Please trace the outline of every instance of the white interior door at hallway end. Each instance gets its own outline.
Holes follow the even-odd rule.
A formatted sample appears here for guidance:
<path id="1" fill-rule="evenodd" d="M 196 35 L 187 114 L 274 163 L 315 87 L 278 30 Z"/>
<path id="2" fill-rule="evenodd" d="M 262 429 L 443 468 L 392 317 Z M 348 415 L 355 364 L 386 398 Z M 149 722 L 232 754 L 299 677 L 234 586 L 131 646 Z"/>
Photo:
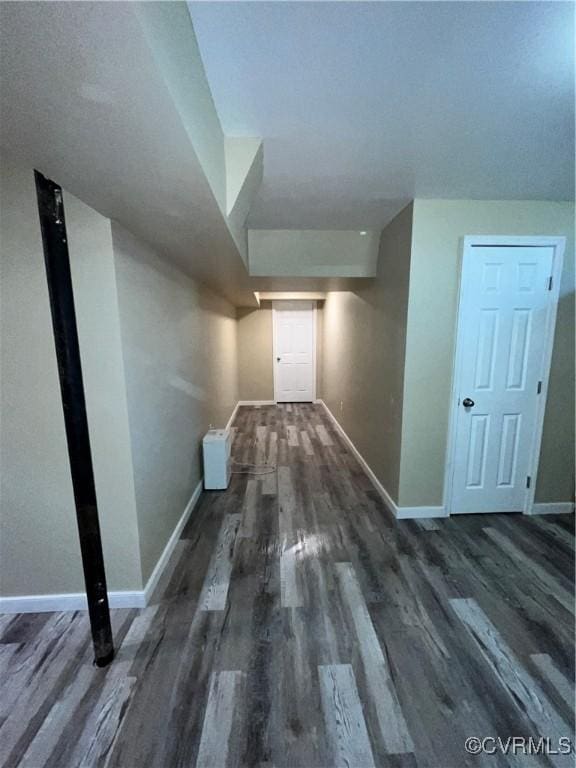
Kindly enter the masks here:
<path id="1" fill-rule="evenodd" d="M 314 306 L 312 301 L 280 301 L 272 303 L 274 316 L 273 329 L 274 337 L 273 352 L 275 400 L 279 402 L 312 402 L 315 398 L 315 347 Z"/>
<path id="2" fill-rule="evenodd" d="M 456 384 L 458 403 L 454 440 L 451 513 L 523 511 L 529 479 L 532 451 L 538 428 L 539 398 L 542 392 L 543 364 L 548 337 L 548 321 L 552 303 L 550 289 L 555 247 L 493 246 L 470 246 L 464 252 L 458 328 Z"/>

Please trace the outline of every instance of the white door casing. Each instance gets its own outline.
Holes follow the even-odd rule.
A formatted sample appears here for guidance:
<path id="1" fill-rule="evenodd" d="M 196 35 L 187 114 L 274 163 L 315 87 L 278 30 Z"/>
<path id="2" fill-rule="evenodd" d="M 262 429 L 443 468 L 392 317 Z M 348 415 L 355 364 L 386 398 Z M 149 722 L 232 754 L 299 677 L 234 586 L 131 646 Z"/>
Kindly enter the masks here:
<path id="1" fill-rule="evenodd" d="M 563 254 L 564 238 L 501 238 L 466 237 L 463 251 L 450 440 L 446 484 L 447 513 L 531 511 L 540 445 Z M 465 407 L 466 398 L 473 402 L 473 406 Z"/>
<path id="2" fill-rule="evenodd" d="M 311 402 L 315 401 L 316 314 L 315 301 L 289 301 L 273 301 L 273 350 L 274 398 L 276 402 Z"/>

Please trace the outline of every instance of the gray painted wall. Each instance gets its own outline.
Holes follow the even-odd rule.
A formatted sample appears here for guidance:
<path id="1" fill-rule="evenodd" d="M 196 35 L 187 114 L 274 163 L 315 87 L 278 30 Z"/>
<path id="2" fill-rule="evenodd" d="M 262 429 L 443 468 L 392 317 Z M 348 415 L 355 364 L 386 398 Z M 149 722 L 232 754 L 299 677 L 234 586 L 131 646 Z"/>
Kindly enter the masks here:
<path id="1" fill-rule="evenodd" d="M 380 240 L 377 277 L 370 286 L 354 292 L 329 293 L 325 302 L 323 318 L 322 397 L 393 499 L 397 500 L 399 487 L 406 324 L 412 224 L 412 205 L 408 205 L 383 231 Z"/>

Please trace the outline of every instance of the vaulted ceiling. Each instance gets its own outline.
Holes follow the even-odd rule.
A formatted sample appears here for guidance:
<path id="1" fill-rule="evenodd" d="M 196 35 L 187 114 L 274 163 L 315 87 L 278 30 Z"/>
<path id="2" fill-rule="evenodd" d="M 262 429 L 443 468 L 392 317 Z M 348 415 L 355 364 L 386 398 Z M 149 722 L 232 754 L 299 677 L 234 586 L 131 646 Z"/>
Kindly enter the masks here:
<path id="1" fill-rule="evenodd" d="M 189 5 L 206 73 L 225 134 L 264 138 L 265 177 L 249 217 L 248 224 L 256 228 L 380 229 L 412 197 L 567 200 L 573 197 L 574 169 L 574 4 L 565 2 L 193 2 Z"/>

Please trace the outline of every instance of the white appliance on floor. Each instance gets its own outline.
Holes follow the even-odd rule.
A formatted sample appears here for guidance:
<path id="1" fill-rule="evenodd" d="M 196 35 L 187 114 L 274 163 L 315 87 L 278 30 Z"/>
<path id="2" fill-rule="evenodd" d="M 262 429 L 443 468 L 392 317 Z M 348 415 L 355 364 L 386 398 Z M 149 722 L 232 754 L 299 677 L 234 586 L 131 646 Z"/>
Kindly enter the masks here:
<path id="1" fill-rule="evenodd" d="M 227 488 L 229 484 L 231 472 L 231 434 L 229 430 L 221 429 L 212 429 L 207 432 L 203 439 L 204 486 L 208 490 L 222 490 Z"/>

